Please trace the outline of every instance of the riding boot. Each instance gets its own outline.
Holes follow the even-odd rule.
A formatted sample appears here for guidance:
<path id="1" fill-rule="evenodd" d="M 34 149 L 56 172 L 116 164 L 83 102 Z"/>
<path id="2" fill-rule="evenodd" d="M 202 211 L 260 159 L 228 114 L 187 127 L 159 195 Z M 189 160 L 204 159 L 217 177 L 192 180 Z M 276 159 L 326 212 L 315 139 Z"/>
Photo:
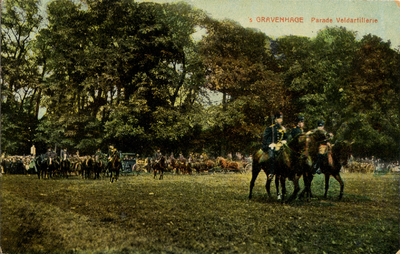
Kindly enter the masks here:
<path id="1" fill-rule="evenodd" d="M 318 173 L 316 174 L 321 174 L 320 168 L 320 164 L 322 159 L 321 157 L 324 155 L 318 154 L 316 163 L 315 164 L 313 168 L 313 170 L 312 174 Z"/>
<path id="2" fill-rule="evenodd" d="M 272 179 L 275 173 L 275 163 L 274 150 L 270 150 L 268 151 L 269 159 L 269 173 L 268 178 L 271 179 Z"/>

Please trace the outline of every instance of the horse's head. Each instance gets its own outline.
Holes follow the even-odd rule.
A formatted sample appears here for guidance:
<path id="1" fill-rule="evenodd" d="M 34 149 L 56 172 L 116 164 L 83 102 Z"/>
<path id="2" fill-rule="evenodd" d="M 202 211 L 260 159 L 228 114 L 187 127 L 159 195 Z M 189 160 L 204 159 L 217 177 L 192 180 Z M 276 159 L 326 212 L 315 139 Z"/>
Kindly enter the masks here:
<path id="1" fill-rule="evenodd" d="M 306 150 L 307 148 L 307 139 L 308 137 L 306 133 L 300 133 L 292 138 L 287 144 L 288 147 L 293 151 L 300 154 Z"/>
<path id="2" fill-rule="evenodd" d="M 353 142 L 350 142 L 346 140 L 337 140 L 333 146 L 332 148 L 332 152 L 334 157 L 340 164 L 340 165 L 345 166 L 347 165 L 352 154 L 352 148 L 351 146 Z"/>
<path id="3" fill-rule="evenodd" d="M 316 129 L 306 133 L 305 141 L 307 153 L 311 155 L 312 157 L 316 157 L 317 156 L 319 147 L 322 141 L 326 140 L 326 132 L 322 130 Z"/>

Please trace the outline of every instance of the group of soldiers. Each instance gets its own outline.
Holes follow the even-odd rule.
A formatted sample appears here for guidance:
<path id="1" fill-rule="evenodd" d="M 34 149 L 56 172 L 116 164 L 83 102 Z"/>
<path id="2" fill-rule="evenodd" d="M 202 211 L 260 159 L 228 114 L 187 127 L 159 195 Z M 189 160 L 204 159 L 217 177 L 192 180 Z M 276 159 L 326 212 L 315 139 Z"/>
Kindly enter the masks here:
<path id="1" fill-rule="evenodd" d="M 264 153 L 268 155 L 269 161 L 270 170 L 268 178 L 271 178 L 275 175 L 275 159 L 280 151 L 282 146 L 286 143 L 290 136 L 292 138 L 304 132 L 304 122 L 305 118 L 302 116 L 297 116 L 297 123 L 296 127 L 292 129 L 290 134 L 282 124 L 283 120 L 283 116 L 282 112 L 277 112 L 274 116 L 274 123 L 265 129 L 263 136 L 262 143 L 262 149 Z M 317 129 L 323 131 L 326 137 L 324 141 L 320 143 L 319 151 L 318 155 L 317 160 L 313 167 L 315 173 L 320 174 L 321 172 L 319 168 L 323 158 L 330 150 L 331 145 L 330 140 L 333 136 L 333 134 L 327 132 L 324 128 L 325 124 L 323 120 L 317 120 Z"/>

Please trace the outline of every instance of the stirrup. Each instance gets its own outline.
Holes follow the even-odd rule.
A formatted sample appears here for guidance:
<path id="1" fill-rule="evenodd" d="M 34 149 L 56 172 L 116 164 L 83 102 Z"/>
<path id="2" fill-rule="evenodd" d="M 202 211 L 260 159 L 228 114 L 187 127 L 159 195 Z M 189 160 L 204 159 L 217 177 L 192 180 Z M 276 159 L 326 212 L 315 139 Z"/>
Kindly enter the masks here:
<path id="1" fill-rule="evenodd" d="M 275 174 L 269 174 L 268 177 L 268 179 L 273 179 L 274 175 Z"/>

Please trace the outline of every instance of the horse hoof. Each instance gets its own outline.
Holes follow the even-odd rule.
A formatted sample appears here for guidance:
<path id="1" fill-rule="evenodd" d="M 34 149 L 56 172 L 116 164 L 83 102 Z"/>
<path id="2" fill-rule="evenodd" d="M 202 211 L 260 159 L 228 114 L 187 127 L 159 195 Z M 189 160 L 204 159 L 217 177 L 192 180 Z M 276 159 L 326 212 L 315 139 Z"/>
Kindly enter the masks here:
<path id="1" fill-rule="evenodd" d="M 277 199 L 278 201 L 282 200 L 282 198 L 281 194 L 278 194 Z"/>

